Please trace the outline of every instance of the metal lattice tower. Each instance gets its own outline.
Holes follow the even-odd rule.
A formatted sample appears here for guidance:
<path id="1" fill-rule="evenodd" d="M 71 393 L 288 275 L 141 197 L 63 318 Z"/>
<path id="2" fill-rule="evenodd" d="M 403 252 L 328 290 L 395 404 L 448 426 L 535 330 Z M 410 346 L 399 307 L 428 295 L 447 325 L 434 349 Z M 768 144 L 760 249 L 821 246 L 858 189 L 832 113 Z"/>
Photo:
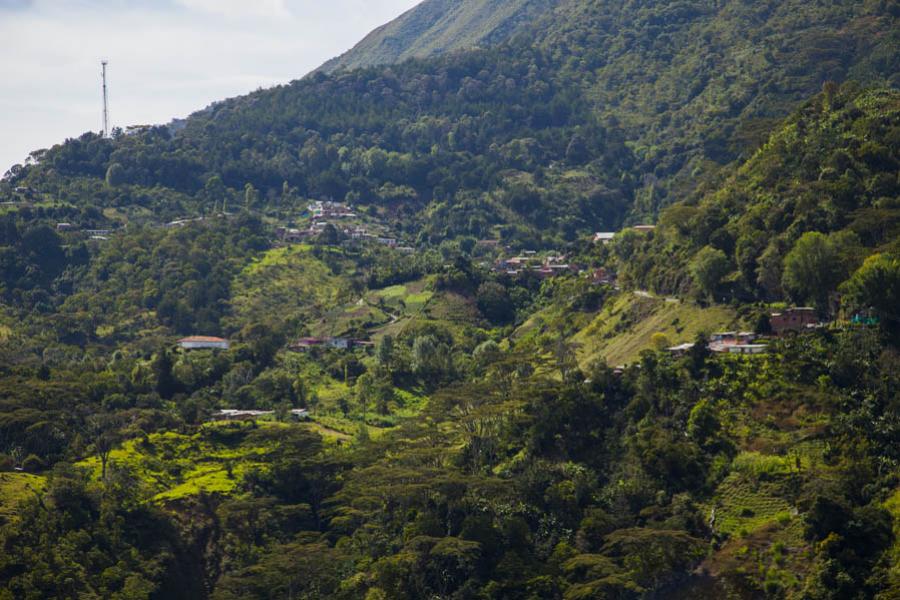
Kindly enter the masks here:
<path id="1" fill-rule="evenodd" d="M 108 61 L 104 59 L 101 63 L 102 67 L 102 77 L 103 99 L 103 137 L 109 137 L 109 122 L 108 101 L 107 78 L 107 69 Z"/>

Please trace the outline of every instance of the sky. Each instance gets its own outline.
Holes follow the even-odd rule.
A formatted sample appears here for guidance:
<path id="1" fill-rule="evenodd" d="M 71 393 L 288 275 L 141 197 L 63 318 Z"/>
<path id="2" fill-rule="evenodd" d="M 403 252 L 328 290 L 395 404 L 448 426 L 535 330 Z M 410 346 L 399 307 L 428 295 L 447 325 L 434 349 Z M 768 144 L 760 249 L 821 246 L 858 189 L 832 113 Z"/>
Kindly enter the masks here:
<path id="1" fill-rule="evenodd" d="M 29 153 L 90 131 L 102 130 L 101 59 L 107 59 L 111 126 L 165 123 L 189 114 L 219 100 L 297 79 L 355 44 L 370 31 L 419 3 L 415 0 L 0 0 L 0 112 L 0 177 L 11 165 L 23 162 Z"/>

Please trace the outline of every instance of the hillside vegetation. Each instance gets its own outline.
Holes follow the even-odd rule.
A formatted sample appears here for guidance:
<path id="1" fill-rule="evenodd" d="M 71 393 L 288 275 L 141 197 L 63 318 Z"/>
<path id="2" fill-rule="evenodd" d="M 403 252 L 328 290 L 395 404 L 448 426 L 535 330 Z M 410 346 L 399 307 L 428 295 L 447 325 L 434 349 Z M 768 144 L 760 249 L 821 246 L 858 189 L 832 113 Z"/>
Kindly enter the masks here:
<path id="1" fill-rule="evenodd" d="M 655 236 L 620 240 L 619 253 L 624 271 L 635 284 L 651 287 L 662 292 L 686 292 L 693 288 L 720 298 L 729 296 L 744 300 L 790 299 L 799 303 L 812 303 L 824 311 L 834 306 L 833 295 L 869 255 L 880 252 L 897 254 L 900 225 L 900 94 L 892 91 L 861 92 L 852 85 L 840 90 L 831 85 L 774 133 L 768 142 L 717 190 L 697 201 L 681 202 L 664 212 Z M 700 266 L 709 266 L 717 255 L 723 261 L 714 278 L 703 278 Z"/>
<path id="2" fill-rule="evenodd" d="M 617 229 L 626 218 L 652 217 L 657 210 L 709 183 L 723 165 L 753 152 L 773 125 L 830 81 L 856 80 L 865 86 L 897 85 L 897 5 L 889 2 L 698 2 L 676 3 L 589 2 L 570 0 L 535 22 L 531 30 L 498 45 L 384 67 L 324 74 L 216 104 L 193 115 L 179 130 L 160 128 L 107 141 L 89 134 L 33 156 L 36 164 L 12 170 L 6 184 L 34 187 L 43 202 L 120 209 L 136 218 L 149 211 L 166 219 L 248 204 L 275 214 L 302 205 L 304 198 L 332 197 L 362 208 L 389 209 L 392 225 L 421 242 L 464 236 L 498 237 L 520 246 L 552 245 L 590 231 Z"/>
<path id="3" fill-rule="evenodd" d="M 349 51 L 325 63 L 318 69 L 325 72 L 398 63 L 413 58 L 420 58 L 502 42 L 532 25 L 536 18 L 552 9 L 559 0 L 426 0 L 394 20 L 374 30 Z"/>
<path id="4" fill-rule="evenodd" d="M 710 0 L 659 2 L 561 0 L 537 15 L 538 3 L 429 2 L 401 23 L 410 28 L 430 9 L 449 19 L 421 40 L 435 42 L 469 22 L 484 46 L 376 68 L 334 71 L 210 106 L 176 130 L 162 127 L 106 140 L 92 133 L 37 153 L 1 181 L 0 282 L 0 599 L 223 600 L 321 599 L 548 600 L 891 600 L 900 597 L 900 156 L 896 2 Z M 768 316 L 795 303 L 812 303 L 820 324 L 777 335 Z M 755 332 L 761 354 L 713 353 L 708 336 L 724 329 Z M 512 16 L 517 34 L 490 36 L 494 17 Z M 219 336 L 208 349 L 181 342 L 185 336 Z M 623 228 L 660 210 L 658 227 Z M 588 241 L 596 229 L 619 231 L 608 243 Z M 309 205 L 322 196 L 348 205 Z"/>

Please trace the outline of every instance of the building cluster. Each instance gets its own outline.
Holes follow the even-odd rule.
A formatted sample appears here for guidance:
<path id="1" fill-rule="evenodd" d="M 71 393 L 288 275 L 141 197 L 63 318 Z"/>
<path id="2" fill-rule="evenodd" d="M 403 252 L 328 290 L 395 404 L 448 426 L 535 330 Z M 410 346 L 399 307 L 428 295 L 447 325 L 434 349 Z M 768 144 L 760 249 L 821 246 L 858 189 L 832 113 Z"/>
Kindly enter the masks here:
<path id="1" fill-rule="evenodd" d="M 328 201 L 317 201 L 308 205 L 308 209 L 311 215 L 311 219 L 315 222 L 330 219 L 338 219 L 353 218 L 357 216 L 350 207 L 343 203 Z"/>
<path id="2" fill-rule="evenodd" d="M 71 232 L 83 234 L 92 240 L 104 241 L 109 239 L 109 236 L 113 234 L 115 230 L 107 229 L 79 229 L 73 224 L 66 222 L 60 222 L 56 224 L 56 230 L 61 233 L 66 232 Z"/>
<path id="3" fill-rule="evenodd" d="M 822 327 L 826 324 L 821 322 L 815 309 L 810 307 L 793 307 L 777 312 L 771 313 L 769 319 L 769 325 L 773 336 L 780 337 L 785 335 L 798 333 Z M 758 335 L 750 332 L 720 332 L 711 334 L 708 347 L 711 352 L 722 353 L 753 355 L 766 353 L 768 348 L 767 344 L 757 342 Z M 666 349 L 674 355 L 683 355 L 690 351 L 696 345 L 692 343 L 685 343 Z"/>
<path id="4" fill-rule="evenodd" d="M 712 352 L 720 354 L 732 354 L 751 355 L 764 354 L 769 350 L 767 344 L 756 343 L 757 335 L 750 332 L 720 332 L 711 334 L 707 348 Z M 667 349 L 668 352 L 676 356 L 683 356 L 692 350 L 697 345 L 693 343 L 684 343 Z"/>
<path id="5" fill-rule="evenodd" d="M 371 347 L 375 344 L 368 340 L 355 339 L 343 337 L 329 337 L 325 338 L 315 337 L 303 337 L 290 344 L 289 349 L 296 352 L 307 352 L 315 348 L 321 348 L 328 347 L 340 350 L 348 350 L 352 348 L 367 347 Z"/>
<path id="6" fill-rule="evenodd" d="M 322 234 L 330 224 L 343 239 L 343 244 L 358 242 L 370 242 L 412 253 L 413 248 L 400 246 L 396 238 L 373 233 L 366 226 L 355 224 L 338 224 L 333 221 L 356 218 L 358 215 L 346 204 L 328 201 L 317 201 L 307 205 L 310 213 L 310 225 L 305 229 L 281 227 L 276 229 L 276 237 L 281 242 L 287 244 L 303 243 Z"/>
<path id="7" fill-rule="evenodd" d="M 392 237 L 379 236 L 369 232 L 364 226 L 351 226 L 349 227 L 336 227 L 337 231 L 347 240 L 354 242 L 368 241 L 411 253 L 414 249 L 410 247 L 401 247 L 397 239 Z M 279 241 L 288 244 L 303 243 L 321 234 L 330 223 L 323 221 L 311 223 L 310 228 L 302 229 L 280 227 L 276 229 L 276 235 Z"/>
<path id="8" fill-rule="evenodd" d="M 493 264 L 492 271 L 496 273 L 516 277 L 532 274 L 543 279 L 570 273 L 579 273 L 579 267 L 568 263 L 565 256 L 551 255 L 540 257 L 533 251 L 525 251 L 521 255 L 509 258 L 500 258 Z"/>

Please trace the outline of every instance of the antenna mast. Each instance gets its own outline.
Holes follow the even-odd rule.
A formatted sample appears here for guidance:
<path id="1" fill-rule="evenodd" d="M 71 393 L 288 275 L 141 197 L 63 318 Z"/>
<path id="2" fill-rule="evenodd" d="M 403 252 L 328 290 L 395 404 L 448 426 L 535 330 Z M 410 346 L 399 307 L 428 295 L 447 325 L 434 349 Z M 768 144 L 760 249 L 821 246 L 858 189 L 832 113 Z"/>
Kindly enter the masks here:
<path id="1" fill-rule="evenodd" d="M 103 99 L 103 137 L 105 138 L 109 137 L 109 123 L 108 102 L 107 79 L 107 69 L 108 61 L 103 59 L 101 63 L 102 67 L 102 77 Z"/>

